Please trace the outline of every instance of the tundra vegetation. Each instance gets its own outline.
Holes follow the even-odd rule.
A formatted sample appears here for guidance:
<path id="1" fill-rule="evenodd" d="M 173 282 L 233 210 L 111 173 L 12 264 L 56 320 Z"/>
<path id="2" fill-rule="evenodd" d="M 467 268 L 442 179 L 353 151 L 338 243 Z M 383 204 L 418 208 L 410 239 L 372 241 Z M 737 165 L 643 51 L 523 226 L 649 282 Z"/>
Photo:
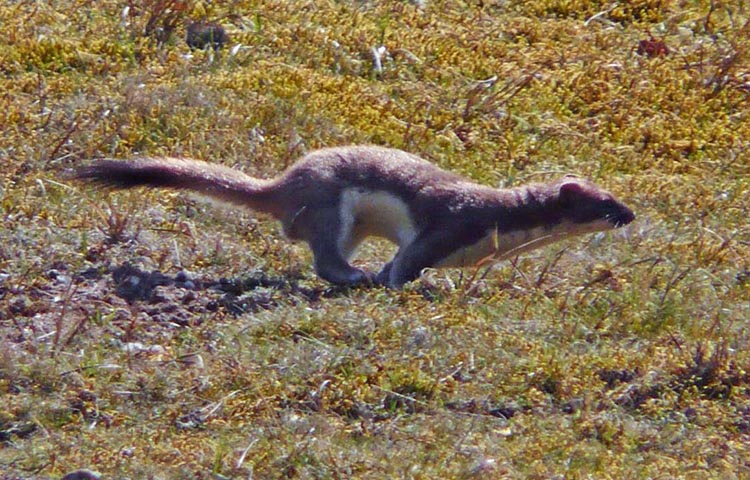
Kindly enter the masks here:
<path id="1" fill-rule="evenodd" d="M 55 478 L 81 467 L 99 470 L 107 478 L 745 478 L 750 476 L 750 232 L 747 217 L 750 206 L 750 7 L 741 0 L 637 0 L 626 2 L 562 0 L 432 1 L 59 1 L 2 2 L 0 13 L 0 473 L 0 478 Z M 274 222 L 178 194 L 139 190 L 112 194 L 74 183 L 66 172 L 95 158 L 146 155 L 187 156 L 225 164 L 259 176 L 273 175 L 310 149 L 363 142 L 402 148 L 485 184 L 504 186 L 576 173 L 599 182 L 632 206 L 639 218 L 628 229 L 563 242 L 497 265 L 459 271 L 430 271 L 403 290 L 333 288 L 315 278 L 306 248 L 283 241 Z M 206 49 L 189 49 L 183 35 L 192 22 L 215 22 L 227 31 L 222 46 L 206 38 Z M 378 242 L 363 251 L 357 264 L 375 271 L 391 247 Z"/>

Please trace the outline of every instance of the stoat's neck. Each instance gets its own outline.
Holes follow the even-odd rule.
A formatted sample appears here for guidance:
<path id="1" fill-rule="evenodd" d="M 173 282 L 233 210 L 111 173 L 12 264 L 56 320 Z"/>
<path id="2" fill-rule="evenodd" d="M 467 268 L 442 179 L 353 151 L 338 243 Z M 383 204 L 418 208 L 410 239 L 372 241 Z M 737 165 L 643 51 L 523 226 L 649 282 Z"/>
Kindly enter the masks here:
<path id="1" fill-rule="evenodd" d="M 529 231 L 535 229 L 551 229 L 562 221 L 562 212 L 556 194 L 556 188 L 550 184 L 531 184 L 498 191 L 493 203 L 497 216 L 496 221 L 500 232 L 520 231 L 518 230 Z"/>

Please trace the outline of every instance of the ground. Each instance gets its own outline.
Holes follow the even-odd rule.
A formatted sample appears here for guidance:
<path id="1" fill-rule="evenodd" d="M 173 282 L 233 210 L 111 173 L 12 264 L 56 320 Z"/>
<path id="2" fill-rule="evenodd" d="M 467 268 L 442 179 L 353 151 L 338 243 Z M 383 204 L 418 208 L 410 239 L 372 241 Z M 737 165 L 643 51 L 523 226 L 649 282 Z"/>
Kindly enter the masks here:
<path id="1" fill-rule="evenodd" d="M 115 1 L 64 0 L 57 2 L 4 2 L 0 11 L 0 339 L 0 478 L 56 479 L 81 467 L 96 470 L 105 478 L 750 478 L 750 279 L 749 176 L 750 10 L 742 1 L 666 0 L 611 3 L 554 0 L 504 1 L 205 2 L 169 0 Z M 305 247 L 287 242 L 270 219 L 218 206 L 181 194 L 140 190 L 116 193 L 96 190 L 72 180 L 71 170 L 98 157 L 187 156 L 227 165 L 268 178 L 315 147 L 371 143 L 401 148 L 485 184 L 503 187 L 573 173 L 591 178 L 631 205 L 638 219 L 624 230 L 574 239 L 493 266 L 428 272 L 402 290 L 333 288 L 315 276 Z M 184 38 L 192 22 L 214 22 L 227 32 L 223 43 L 190 50 Z M 376 271 L 392 249 L 377 242 L 362 251 L 357 265 Z"/>

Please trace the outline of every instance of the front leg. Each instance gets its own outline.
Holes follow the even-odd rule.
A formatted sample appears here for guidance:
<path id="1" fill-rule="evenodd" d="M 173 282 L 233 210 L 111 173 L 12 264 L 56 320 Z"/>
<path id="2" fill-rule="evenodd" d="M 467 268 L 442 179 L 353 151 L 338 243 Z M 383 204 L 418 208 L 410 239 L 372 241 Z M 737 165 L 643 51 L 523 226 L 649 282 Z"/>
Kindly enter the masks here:
<path id="1" fill-rule="evenodd" d="M 374 278 L 374 283 L 378 285 L 387 285 L 392 267 L 393 263 L 393 259 L 390 262 L 386 263 L 378 274 Z M 398 256 L 399 251 L 395 256 Z"/>
<path id="2" fill-rule="evenodd" d="M 414 241 L 400 249 L 392 261 L 388 263 L 378 275 L 376 280 L 383 281 L 388 288 L 400 289 L 404 284 L 417 278 L 423 269 L 438 265 L 440 261 L 448 257 L 462 248 L 475 243 L 482 238 L 482 230 L 464 225 L 454 225 L 450 226 L 436 226 L 420 233 Z"/>

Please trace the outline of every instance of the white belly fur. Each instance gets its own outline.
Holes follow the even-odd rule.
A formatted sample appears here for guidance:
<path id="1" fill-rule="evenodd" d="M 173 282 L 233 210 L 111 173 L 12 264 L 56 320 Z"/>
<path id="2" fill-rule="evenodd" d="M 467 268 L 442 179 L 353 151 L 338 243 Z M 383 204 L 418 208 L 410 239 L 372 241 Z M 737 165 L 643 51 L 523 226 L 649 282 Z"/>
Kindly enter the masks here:
<path id="1" fill-rule="evenodd" d="M 339 242 L 340 249 L 348 257 L 360 242 L 368 236 L 373 236 L 385 238 L 401 246 L 406 245 L 413 241 L 417 234 L 417 229 L 407 206 L 399 197 L 384 191 L 370 191 L 362 189 L 347 189 L 342 193 L 340 208 L 342 227 Z"/>
<path id="2" fill-rule="evenodd" d="M 491 229 L 477 242 L 460 249 L 438 262 L 435 266 L 439 268 L 452 267 L 465 267 L 474 266 L 489 261 L 497 261 L 506 256 L 514 256 L 528 250 L 536 248 L 558 240 L 565 235 L 564 229 L 549 229 L 541 227 L 528 230 L 522 230 L 505 233 L 500 233 L 495 229 Z"/>

